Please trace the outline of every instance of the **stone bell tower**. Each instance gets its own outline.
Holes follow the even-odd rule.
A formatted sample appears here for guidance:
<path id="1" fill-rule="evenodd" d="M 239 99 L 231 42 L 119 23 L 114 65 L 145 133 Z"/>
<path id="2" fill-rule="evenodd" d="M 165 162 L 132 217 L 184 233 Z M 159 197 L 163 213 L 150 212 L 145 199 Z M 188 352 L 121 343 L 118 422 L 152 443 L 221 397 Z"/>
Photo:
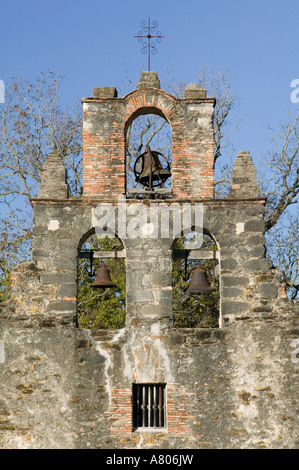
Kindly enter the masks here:
<path id="1" fill-rule="evenodd" d="M 124 164 L 126 155 L 125 146 L 125 133 L 132 120 L 142 114 L 155 113 L 165 118 L 171 126 L 173 143 L 172 156 L 173 197 L 177 199 L 186 198 L 212 198 L 214 191 L 214 147 L 212 119 L 215 99 L 206 97 L 206 90 L 197 85 L 190 85 L 185 89 L 184 99 L 177 99 L 160 89 L 160 82 L 155 72 L 143 72 L 138 85 L 138 89 L 122 98 L 118 98 L 116 89 L 112 87 L 99 87 L 94 89 L 93 96 L 82 100 L 83 104 L 84 118 L 83 143 L 84 147 L 84 197 L 94 199 L 103 199 L 116 200 L 120 194 L 125 193 L 125 177 Z"/>
<path id="2" fill-rule="evenodd" d="M 297 304 L 288 300 L 284 294 L 283 275 L 265 258 L 264 217 L 265 198 L 259 196 L 254 165 L 249 151 L 242 151 L 236 156 L 229 195 L 217 200 L 214 194 L 214 147 L 213 118 L 215 99 L 206 96 L 206 90 L 194 84 L 187 85 L 183 98 L 178 99 L 161 89 L 156 72 L 143 72 L 136 90 L 121 98 L 114 87 L 95 87 L 92 96 L 83 98 L 83 196 L 77 199 L 69 197 L 63 161 L 57 152 L 51 152 L 44 165 L 38 197 L 33 199 L 33 233 L 32 260 L 17 267 L 12 276 L 12 298 L 0 307 L 0 368 L 3 379 L 0 393 L 1 433 L 0 445 L 4 448 L 190 449 L 213 448 L 296 448 L 296 415 L 298 368 L 294 347 L 298 332 Z M 126 269 L 126 325 L 119 329 L 77 328 L 78 258 L 82 244 L 99 229 L 101 210 L 107 208 L 106 219 L 122 242 Z M 216 328 L 176 328 L 173 322 L 173 267 L 175 256 L 174 241 L 182 235 L 184 209 L 190 216 L 190 230 L 197 229 L 212 237 L 217 248 L 215 255 L 220 288 L 219 321 Z M 163 117 L 170 125 L 172 137 L 171 189 L 163 200 L 157 190 L 153 199 L 126 192 L 126 131 L 135 118 L 150 113 Z M 145 216 L 139 227 L 139 236 L 130 236 L 129 228 L 136 213 L 136 203 Z M 198 260 L 202 254 L 200 250 L 191 250 L 185 255 Z M 163 223 L 165 213 L 169 215 L 169 230 L 165 236 Z M 198 207 L 201 211 L 200 224 L 195 222 Z M 142 235 L 149 225 L 154 231 Z"/>
<path id="3" fill-rule="evenodd" d="M 112 87 L 98 87 L 93 90 L 93 96 L 82 99 L 84 116 L 83 123 L 84 171 L 83 184 L 84 188 L 83 197 L 85 201 L 114 204 L 118 221 L 117 203 L 122 195 L 126 198 L 126 173 L 125 169 L 126 149 L 126 131 L 134 119 L 142 115 L 152 113 L 162 117 L 169 123 L 172 133 L 172 184 L 170 198 L 167 202 L 170 211 L 180 203 L 208 199 L 214 199 L 214 145 L 212 124 L 215 100 L 206 96 L 206 90 L 199 86 L 191 84 L 185 89 L 184 99 L 177 99 L 160 89 L 160 82 L 156 72 L 143 72 L 136 90 L 119 99 L 116 89 Z M 173 236 L 168 239 L 151 238 L 136 240 L 129 237 L 125 240 L 126 250 L 126 264 L 132 268 L 127 271 L 127 295 L 126 306 L 127 324 L 145 324 L 157 321 L 172 321 L 172 250 Z M 135 202 L 134 198 L 124 202 L 128 213 Z M 123 233 L 122 227 L 118 227 L 118 234 Z M 159 202 L 159 189 L 156 194 Z"/>

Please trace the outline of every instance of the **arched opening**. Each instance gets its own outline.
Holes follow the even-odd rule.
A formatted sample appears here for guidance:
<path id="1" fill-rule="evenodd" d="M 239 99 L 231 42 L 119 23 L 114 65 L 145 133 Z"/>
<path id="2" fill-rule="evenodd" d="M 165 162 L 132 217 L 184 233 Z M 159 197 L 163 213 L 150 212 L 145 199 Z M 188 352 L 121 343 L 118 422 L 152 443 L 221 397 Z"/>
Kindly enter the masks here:
<path id="1" fill-rule="evenodd" d="M 171 177 L 172 153 L 172 133 L 169 123 L 161 113 L 153 109 L 146 110 L 142 110 L 130 120 L 126 130 L 126 194 L 128 198 L 149 198 L 153 199 L 156 197 L 165 198 L 170 196 L 172 184 Z M 147 155 L 149 150 L 151 153 L 151 160 L 153 163 L 151 170 L 149 168 Z"/>
<path id="2" fill-rule="evenodd" d="M 219 328 L 219 253 L 217 244 L 213 237 L 207 232 L 201 234 L 193 232 L 182 236 L 174 242 L 173 249 L 173 316 L 175 327 L 194 328 Z M 200 271 L 195 278 L 195 268 L 201 267 Z M 193 282 L 191 287 L 192 277 Z"/>
<path id="3" fill-rule="evenodd" d="M 126 312 L 125 308 L 126 290 L 126 275 L 124 246 L 119 238 L 110 236 L 100 237 L 93 228 L 82 239 L 79 246 L 78 257 L 78 269 L 77 322 L 79 327 L 86 328 L 93 328 L 116 329 L 125 327 Z M 93 287 L 99 268 L 104 263 L 109 273 L 112 282 L 115 283 L 116 287 L 103 288 Z"/>

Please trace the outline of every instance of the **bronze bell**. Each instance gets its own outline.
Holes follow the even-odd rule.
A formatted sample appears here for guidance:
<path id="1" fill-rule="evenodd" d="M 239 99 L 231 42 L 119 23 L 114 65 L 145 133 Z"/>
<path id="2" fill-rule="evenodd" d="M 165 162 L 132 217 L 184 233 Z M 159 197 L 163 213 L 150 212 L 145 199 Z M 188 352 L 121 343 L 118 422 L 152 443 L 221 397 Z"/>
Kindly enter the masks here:
<path id="1" fill-rule="evenodd" d="M 152 152 L 149 145 L 147 147 L 147 152 L 142 155 L 143 165 L 143 169 L 141 174 L 138 179 L 138 182 L 151 188 L 154 181 L 158 181 L 162 180 L 164 182 L 171 176 L 171 172 L 166 169 L 164 169 L 159 159 L 158 153 L 154 151 Z"/>
<path id="2" fill-rule="evenodd" d="M 95 281 L 91 284 L 91 287 L 96 288 L 111 288 L 116 287 L 118 286 L 114 283 L 112 281 L 108 270 L 104 263 L 101 263 L 103 264 L 99 267 Z"/>
<path id="3" fill-rule="evenodd" d="M 211 292 L 215 291 L 215 289 L 211 287 L 207 279 L 206 272 L 205 268 L 198 264 L 192 271 L 192 277 L 189 285 L 186 291 L 186 293 L 211 293 Z"/>

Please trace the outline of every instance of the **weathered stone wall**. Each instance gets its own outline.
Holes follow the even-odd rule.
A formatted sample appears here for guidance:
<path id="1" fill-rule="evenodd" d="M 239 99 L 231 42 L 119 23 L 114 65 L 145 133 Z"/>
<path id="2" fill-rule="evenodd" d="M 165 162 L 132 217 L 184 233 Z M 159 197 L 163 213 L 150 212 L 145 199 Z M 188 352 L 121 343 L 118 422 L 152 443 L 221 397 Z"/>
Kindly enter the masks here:
<path id="1" fill-rule="evenodd" d="M 238 199 L 208 200 L 203 201 L 203 227 L 214 236 L 220 250 L 221 321 L 235 314 L 246 315 L 253 311 L 271 312 L 271 305 L 280 295 L 280 288 L 283 283 L 280 272 L 272 268 L 270 262 L 265 258 L 263 213 L 264 209 L 264 199 Z M 95 227 L 97 202 L 82 200 L 55 201 L 38 199 L 32 201 L 34 206 L 34 222 L 33 257 L 40 280 L 42 293 L 47 290 L 48 294 L 43 296 L 43 313 L 58 312 L 71 316 L 76 314 L 77 276 L 77 259 L 80 240 Z M 140 238 L 127 238 L 122 240 L 126 250 L 127 280 L 127 313 L 128 325 L 135 318 L 151 322 L 150 318 L 172 319 L 172 281 L 173 239 L 170 231 L 170 237 L 162 239 Z M 33 303 L 36 296 L 40 296 L 34 284 L 31 296 Z M 115 219 L 118 220 L 118 206 L 115 204 Z M 195 208 L 195 202 L 190 200 L 193 212 Z M 174 204 L 182 203 L 187 201 L 176 200 Z M 133 202 L 126 202 L 128 209 Z M 150 203 L 143 202 L 149 209 Z M 13 276 L 18 277 L 18 270 Z M 168 201 L 169 207 L 174 203 Z M 156 199 L 155 206 L 160 203 Z"/>
<path id="2" fill-rule="evenodd" d="M 176 449 L 219 448 L 297 448 L 299 444 L 296 412 L 298 408 L 298 303 L 285 299 L 283 275 L 265 258 L 264 219 L 264 199 L 258 197 L 254 164 L 248 152 L 241 152 L 236 159 L 229 198 L 213 200 L 212 130 L 211 123 L 214 100 L 205 99 L 205 91 L 192 84 L 186 88 L 184 100 L 177 100 L 160 90 L 156 76 L 145 74 L 141 79 L 138 90 L 119 100 L 114 88 L 95 89 L 93 98 L 83 100 L 85 112 L 84 147 L 84 197 L 69 200 L 61 158 L 55 151 L 45 163 L 38 198 L 32 200 L 34 215 L 32 261 L 19 265 L 12 275 L 12 299 L 0 306 L 0 448 L 172 448 Z M 97 226 L 98 203 L 113 203 L 115 218 L 118 222 L 124 204 L 129 207 L 126 231 L 132 219 L 134 201 L 125 199 L 118 205 L 118 198 L 124 191 L 124 127 L 140 113 L 154 110 L 165 116 L 172 125 L 174 149 L 172 175 L 173 200 L 154 200 L 156 207 L 189 204 L 194 221 L 197 204 L 203 208 L 203 228 L 216 239 L 219 255 L 220 307 L 219 329 L 174 329 L 172 321 L 172 275 L 174 238 L 180 235 L 174 230 L 176 219 L 171 220 L 169 237 L 129 237 L 123 226 L 115 226 L 125 247 L 126 273 L 126 327 L 119 330 L 96 330 L 80 329 L 76 327 L 78 249 Z M 132 429 L 132 383 L 166 383 L 167 426 L 156 430 Z M 148 209 L 152 201 L 145 200 L 141 203 Z M 152 221 L 145 219 L 145 227 Z"/>
<path id="3" fill-rule="evenodd" d="M 271 318 L 254 317 L 250 319 L 237 320 L 223 329 L 185 329 L 175 330 L 158 324 L 115 331 L 100 330 L 96 331 L 80 330 L 61 320 L 48 322 L 41 318 L 18 318 L 2 315 L 1 334 L 5 344 L 5 359 L 0 365 L 2 381 L 1 392 L 1 448 L 191 448 L 298 448 L 297 416 L 298 364 L 291 360 L 294 349 L 292 342 L 298 335 L 298 317 L 294 308 L 289 307 L 284 316 L 273 311 Z M 167 382 L 167 430 L 158 430 L 154 432 L 132 431 L 131 388 L 134 381 Z"/>
<path id="4" fill-rule="evenodd" d="M 1 307 L 1 327 L 0 338 L 4 345 L 1 367 L 1 446 L 23 448 L 291 448 L 297 447 L 296 422 L 298 364 L 294 359 L 292 341 L 299 336 L 297 304 L 280 297 L 280 277 L 264 257 L 263 205 L 261 200 L 216 200 L 204 202 L 204 227 L 213 233 L 219 245 L 220 256 L 221 304 L 221 329 L 173 329 L 172 324 L 172 239 L 158 240 L 145 239 L 125 240 L 127 279 L 127 326 L 121 330 L 85 330 L 76 328 L 73 321 L 76 311 L 77 251 L 80 241 L 92 228 L 95 204 L 77 201 L 48 201 L 39 199 L 34 201 L 34 228 L 33 261 L 19 266 L 13 276 L 13 299 Z M 131 405 L 132 383 L 161 382 L 167 384 L 167 429 L 154 432 L 132 431 L 132 410 Z"/>

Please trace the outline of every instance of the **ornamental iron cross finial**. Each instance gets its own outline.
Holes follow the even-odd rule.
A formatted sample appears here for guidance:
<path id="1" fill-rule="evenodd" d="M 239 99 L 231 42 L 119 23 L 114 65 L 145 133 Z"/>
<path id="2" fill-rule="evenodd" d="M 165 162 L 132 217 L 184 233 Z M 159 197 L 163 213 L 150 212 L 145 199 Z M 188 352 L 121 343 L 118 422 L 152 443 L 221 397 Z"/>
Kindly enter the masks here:
<path id="1" fill-rule="evenodd" d="M 148 51 L 148 71 L 150 71 L 150 54 L 152 53 L 153 55 L 157 54 L 156 43 L 160 43 L 162 38 L 165 37 L 161 35 L 160 31 L 156 31 L 155 35 L 150 34 L 155 32 L 158 25 L 157 21 L 153 20 L 151 25 L 150 17 L 147 24 L 144 19 L 140 24 L 144 31 L 139 31 L 135 37 L 138 38 L 138 42 L 143 42 L 141 52 L 145 55 Z M 152 37 L 155 39 L 151 42 Z M 144 41 L 145 38 L 149 41 Z M 147 33 L 145 35 L 142 33 Z"/>

